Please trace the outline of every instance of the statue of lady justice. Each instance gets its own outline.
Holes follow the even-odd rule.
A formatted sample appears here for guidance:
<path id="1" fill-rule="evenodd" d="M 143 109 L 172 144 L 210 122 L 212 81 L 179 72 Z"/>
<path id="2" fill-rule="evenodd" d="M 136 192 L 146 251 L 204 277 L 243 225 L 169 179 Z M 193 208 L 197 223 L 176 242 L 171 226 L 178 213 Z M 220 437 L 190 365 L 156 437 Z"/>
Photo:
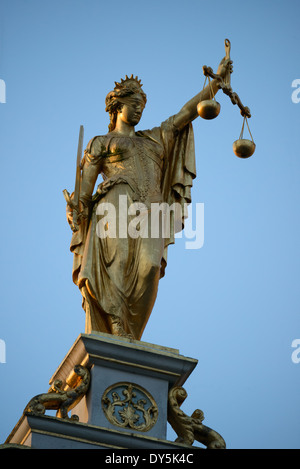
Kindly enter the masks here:
<path id="1" fill-rule="evenodd" d="M 81 162 L 81 179 L 79 199 L 80 210 L 79 217 L 80 221 L 78 230 L 73 233 L 70 250 L 74 253 L 73 280 L 81 291 L 86 318 L 85 333 L 96 331 L 140 340 L 156 299 L 159 281 L 164 275 L 167 259 L 168 246 L 174 242 L 174 227 L 177 223 L 172 212 L 171 223 L 172 227 L 169 236 L 119 236 L 120 220 L 125 220 L 126 226 L 130 224 L 130 212 L 126 211 L 132 204 L 140 202 L 146 207 L 146 219 L 150 217 L 152 204 L 164 202 L 171 205 L 175 202 L 183 205 L 191 202 L 192 181 L 196 177 L 194 143 L 192 122 L 198 115 L 196 106 L 199 102 L 210 98 L 211 92 L 215 95 L 219 89 L 216 80 L 211 80 L 211 88 L 207 87 L 185 104 L 180 111 L 153 129 L 135 132 L 135 127 L 140 121 L 147 100 L 140 79 L 127 76 L 119 82 L 115 82 L 115 88 L 106 97 L 106 110 L 110 116 L 109 131 L 106 135 L 96 136 L 89 141 Z M 104 213 L 99 208 L 102 203 L 111 204 L 115 207 L 117 224 L 116 236 L 99 236 L 97 225 Z M 222 77 L 232 71 L 232 61 L 225 57 L 219 65 L 217 74 Z M 99 174 L 104 178 L 93 196 L 94 187 Z M 68 222 L 72 224 L 73 210 L 69 204 L 67 210 Z M 120 205 L 121 195 L 126 202 L 126 207 Z"/>

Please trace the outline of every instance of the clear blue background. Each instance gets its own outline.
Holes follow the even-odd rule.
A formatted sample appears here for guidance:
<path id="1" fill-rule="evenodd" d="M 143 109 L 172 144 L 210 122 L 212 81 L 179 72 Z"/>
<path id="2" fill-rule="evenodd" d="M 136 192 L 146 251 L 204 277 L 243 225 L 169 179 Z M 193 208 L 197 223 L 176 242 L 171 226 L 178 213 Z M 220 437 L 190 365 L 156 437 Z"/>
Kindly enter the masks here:
<path id="1" fill-rule="evenodd" d="M 299 201 L 299 141 L 300 105 L 292 102 L 292 80 L 300 78 L 299 55 L 300 32 L 299 25 L 300 5 L 297 0 L 214 1 L 186 0 L 119 1 L 79 0 L 2 0 L 0 8 L 0 78 L 7 82 L 6 104 L 0 104 L 1 198 L 1 277 L 0 338 L 6 342 L 6 364 L 0 364 L 0 442 L 4 441 L 19 419 L 26 404 L 35 395 L 47 391 L 49 379 L 79 334 L 84 331 L 84 313 L 81 307 L 81 294 L 71 280 L 72 258 L 69 248 L 71 233 L 66 221 L 63 189 L 73 190 L 79 125 L 85 126 L 85 145 L 92 136 L 107 133 L 108 116 L 104 108 L 105 96 L 120 78 L 132 73 L 141 77 L 148 100 L 139 129 L 151 128 L 179 110 L 185 102 L 201 90 L 203 85 L 202 65 L 209 65 L 216 69 L 224 54 L 224 39 L 228 37 L 232 44 L 231 56 L 234 63 L 232 87 L 251 110 L 250 127 L 257 146 L 254 157 L 241 161 L 232 153 L 232 143 L 239 135 L 242 123 L 238 108 L 221 92 L 217 95 L 222 111 L 215 121 L 195 120 L 194 126 L 198 176 L 193 187 L 193 202 L 205 203 L 205 242 L 200 250 L 186 250 L 184 237 L 170 248 L 166 277 L 161 281 L 157 301 L 143 337 L 144 341 L 180 349 L 181 354 L 199 359 L 199 364 L 185 385 L 188 397 L 181 408 L 189 415 L 197 408 L 203 409 L 206 417 L 204 423 L 221 433 L 230 448 L 300 448 L 300 365 L 292 362 L 292 341 L 300 337 L 299 304 Z M 170 428 L 168 438 L 176 439 Z"/>

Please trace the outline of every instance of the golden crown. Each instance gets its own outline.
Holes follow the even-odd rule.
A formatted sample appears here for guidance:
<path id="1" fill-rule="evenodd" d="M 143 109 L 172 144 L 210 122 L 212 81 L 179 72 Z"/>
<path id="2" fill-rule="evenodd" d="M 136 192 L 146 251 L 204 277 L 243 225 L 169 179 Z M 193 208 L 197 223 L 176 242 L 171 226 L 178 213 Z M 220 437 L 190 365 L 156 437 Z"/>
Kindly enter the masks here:
<path id="1" fill-rule="evenodd" d="M 125 79 L 121 79 L 121 81 L 119 82 L 115 82 L 116 87 L 115 88 L 115 89 L 122 88 L 128 83 L 129 84 L 130 82 L 135 84 L 139 86 L 140 88 L 143 86 L 141 82 L 142 81 L 138 79 L 138 76 L 134 77 L 133 74 L 130 77 L 130 78 L 126 75 L 125 74 Z"/>

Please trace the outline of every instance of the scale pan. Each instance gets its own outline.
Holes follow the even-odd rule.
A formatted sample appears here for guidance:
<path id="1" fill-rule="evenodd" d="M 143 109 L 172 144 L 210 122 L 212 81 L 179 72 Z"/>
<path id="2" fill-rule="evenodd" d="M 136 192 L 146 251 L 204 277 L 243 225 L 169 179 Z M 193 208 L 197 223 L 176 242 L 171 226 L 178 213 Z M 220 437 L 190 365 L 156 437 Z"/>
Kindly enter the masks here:
<path id="1" fill-rule="evenodd" d="M 199 115 L 203 118 L 208 120 L 216 118 L 219 115 L 220 111 L 220 107 L 221 107 L 219 103 L 212 99 L 210 100 L 204 100 L 198 103 L 197 107 L 197 111 Z"/>
<path id="2" fill-rule="evenodd" d="M 244 159 L 252 156 L 255 150 L 256 146 L 254 142 L 248 139 L 237 139 L 233 144 L 233 150 L 236 156 L 240 158 L 244 158 Z"/>

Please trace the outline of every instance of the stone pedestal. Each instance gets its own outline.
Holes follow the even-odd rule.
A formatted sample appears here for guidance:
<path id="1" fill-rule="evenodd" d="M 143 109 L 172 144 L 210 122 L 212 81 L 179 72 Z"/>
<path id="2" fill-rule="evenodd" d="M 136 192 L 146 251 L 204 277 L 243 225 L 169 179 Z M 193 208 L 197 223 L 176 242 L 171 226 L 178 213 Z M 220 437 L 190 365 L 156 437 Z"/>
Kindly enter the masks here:
<path id="1" fill-rule="evenodd" d="M 197 360 L 180 355 L 178 350 L 100 333 L 93 333 L 80 335 L 50 380 L 52 387 L 60 380 L 62 384 L 60 390 L 76 389 L 75 382 L 78 377 L 74 372 L 74 367 L 80 365 L 90 371 L 90 382 L 88 390 L 80 400 L 75 402 L 68 418 L 59 418 L 26 411 L 7 439 L 5 443 L 27 446 L 32 448 L 51 449 L 69 448 L 74 449 L 88 448 L 103 449 L 165 449 L 188 448 L 185 444 L 166 441 L 168 402 L 169 390 L 175 386 L 182 386 L 197 364 Z M 78 415 L 79 421 L 71 420 L 74 415 Z"/>

